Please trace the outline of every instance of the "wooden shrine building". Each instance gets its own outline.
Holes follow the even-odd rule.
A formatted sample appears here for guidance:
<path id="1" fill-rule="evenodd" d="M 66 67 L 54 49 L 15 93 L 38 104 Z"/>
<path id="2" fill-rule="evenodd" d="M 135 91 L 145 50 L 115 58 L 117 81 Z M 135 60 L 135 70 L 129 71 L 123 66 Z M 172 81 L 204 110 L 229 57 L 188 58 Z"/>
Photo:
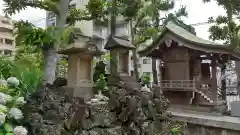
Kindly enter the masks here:
<path id="1" fill-rule="evenodd" d="M 229 45 L 218 44 L 214 42 L 206 40 L 200 38 L 183 28 L 179 26 L 174 22 L 169 22 L 163 29 L 156 42 L 142 50 L 138 52 L 140 56 L 154 57 L 160 59 L 161 62 L 160 67 L 161 75 L 159 84 L 161 89 L 166 97 L 170 100 L 172 104 L 191 105 L 217 105 L 223 103 L 218 99 L 217 72 L 217 67 L 224 69 L 224 65 L 229 59 L 234 60 L 239 60 L 240 56 L 238 52 L 231 49 Z"/>

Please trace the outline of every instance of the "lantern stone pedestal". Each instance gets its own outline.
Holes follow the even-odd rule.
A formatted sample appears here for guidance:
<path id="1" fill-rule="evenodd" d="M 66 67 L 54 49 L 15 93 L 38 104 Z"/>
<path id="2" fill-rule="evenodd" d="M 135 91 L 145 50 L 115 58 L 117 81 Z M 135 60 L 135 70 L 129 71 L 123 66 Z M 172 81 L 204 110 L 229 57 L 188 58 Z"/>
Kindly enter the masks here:
<path id="1" fill-rule="evenodd" d="M 86 100 L 90 100 L 93 95 L 92 91 L 93 83 L 93 57 L 101 54 L 101 51 L 99 50 L 94 42 L 90 40 L 91 38 L 84 36 L 80 35 L 82 36 L 78 36 L 77 40 L 67 48 L 63 50 L 59 51 L 59 53 L 63 54 L 68 55 L 68 73 L 67 75 L 68 85 L 62 88 L 66 91 L 66 92 L 68 96 L 73 97 L 80 97 L 85 99 Z"/>

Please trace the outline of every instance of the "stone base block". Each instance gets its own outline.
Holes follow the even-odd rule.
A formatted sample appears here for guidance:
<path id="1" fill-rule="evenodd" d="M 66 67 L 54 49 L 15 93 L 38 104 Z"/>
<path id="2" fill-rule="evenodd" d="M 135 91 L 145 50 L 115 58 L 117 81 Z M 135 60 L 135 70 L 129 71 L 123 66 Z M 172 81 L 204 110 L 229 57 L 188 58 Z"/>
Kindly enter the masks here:
<path id="1" fill-rule="evenodd" d="M 91 99 L 93 95 L 92 88 L 92 86 L 63 86 L 65 87 L 60 88 L 64 90 L 66 94 L 70 97 L 79 97 L 84 98 L 85 101 L 87 101 Z"/>
<path id="2" fill-rule="evenodd" d="M 230 103 L 231 105 L 230 104 L 231 108 L 231 116 L 240 117 L 240 101 L 237 101 Z"/>

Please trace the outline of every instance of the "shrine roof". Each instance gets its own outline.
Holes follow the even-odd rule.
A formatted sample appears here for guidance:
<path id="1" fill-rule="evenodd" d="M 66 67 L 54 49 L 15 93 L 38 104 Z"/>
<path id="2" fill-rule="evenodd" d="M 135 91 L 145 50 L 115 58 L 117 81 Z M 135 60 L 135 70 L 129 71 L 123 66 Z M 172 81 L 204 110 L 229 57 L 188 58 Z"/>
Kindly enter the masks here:
<path id="1" fill-rule="evenodd" d="M 114 36 L 110 36 L 108 39 L 108 40 L 105 46 L 105 49 L 109 50 L 113 48 L 120 48 L 131 49 L 135 49 L 135 46 L 128 40 L 121 37 Z"/>
<path id="2" fill-rule="evenodd" d="M 230 50 L 230 45 L 222 44 L 200 38 L 193 34 L 189 32 L 183 28 L 179 26 L 175 23 L 171 21 L 166 25 L 166 26 L 162 28 L 162 32 L 158 35 L 155 41 L 154 41 L 149 45 L 143 49 L 137 52 L 142 56 L 146 56 L 165 42 L 165 40 L 169 40 L 169 39 L 177 42 L 183 46 L 184 46 L 191 49 L 198 50 L 210 53 L 216 53 L 231 54 L 236 55 L 236 57 L 240 58 L 240 51 L 235 51 L 231 49 Z"/>
<path id="3" fill-rule="evenodd" d="M 76 53 L 82 52 L 85 53 L 90 53 L 94 55 L 101 55 L 103 53 L 92 39 L 91 37 L 86 36 L 79 33 L 78 32 L 76 39 L 75 37 L 75 42 L 74 42 L 70 44 L 66 47 L 59 50 L 58 53 L 60 54 L 64 54 L 66 55 Z"/>

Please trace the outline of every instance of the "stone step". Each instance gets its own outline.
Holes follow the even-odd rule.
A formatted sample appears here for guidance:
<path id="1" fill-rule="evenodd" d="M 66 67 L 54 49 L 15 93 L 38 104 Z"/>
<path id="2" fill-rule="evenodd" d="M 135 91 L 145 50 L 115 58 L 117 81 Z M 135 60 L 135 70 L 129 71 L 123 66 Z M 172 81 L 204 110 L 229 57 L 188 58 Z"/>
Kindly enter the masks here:
<path id="1" fill-rule="evenodd" d="M 204 93 L 203 92 L 196 89 L 195 92 L 201 95 L 201 97 L 202 97 L 210 103 L 213 103 L 213 100 L 212 100 Z"/>

